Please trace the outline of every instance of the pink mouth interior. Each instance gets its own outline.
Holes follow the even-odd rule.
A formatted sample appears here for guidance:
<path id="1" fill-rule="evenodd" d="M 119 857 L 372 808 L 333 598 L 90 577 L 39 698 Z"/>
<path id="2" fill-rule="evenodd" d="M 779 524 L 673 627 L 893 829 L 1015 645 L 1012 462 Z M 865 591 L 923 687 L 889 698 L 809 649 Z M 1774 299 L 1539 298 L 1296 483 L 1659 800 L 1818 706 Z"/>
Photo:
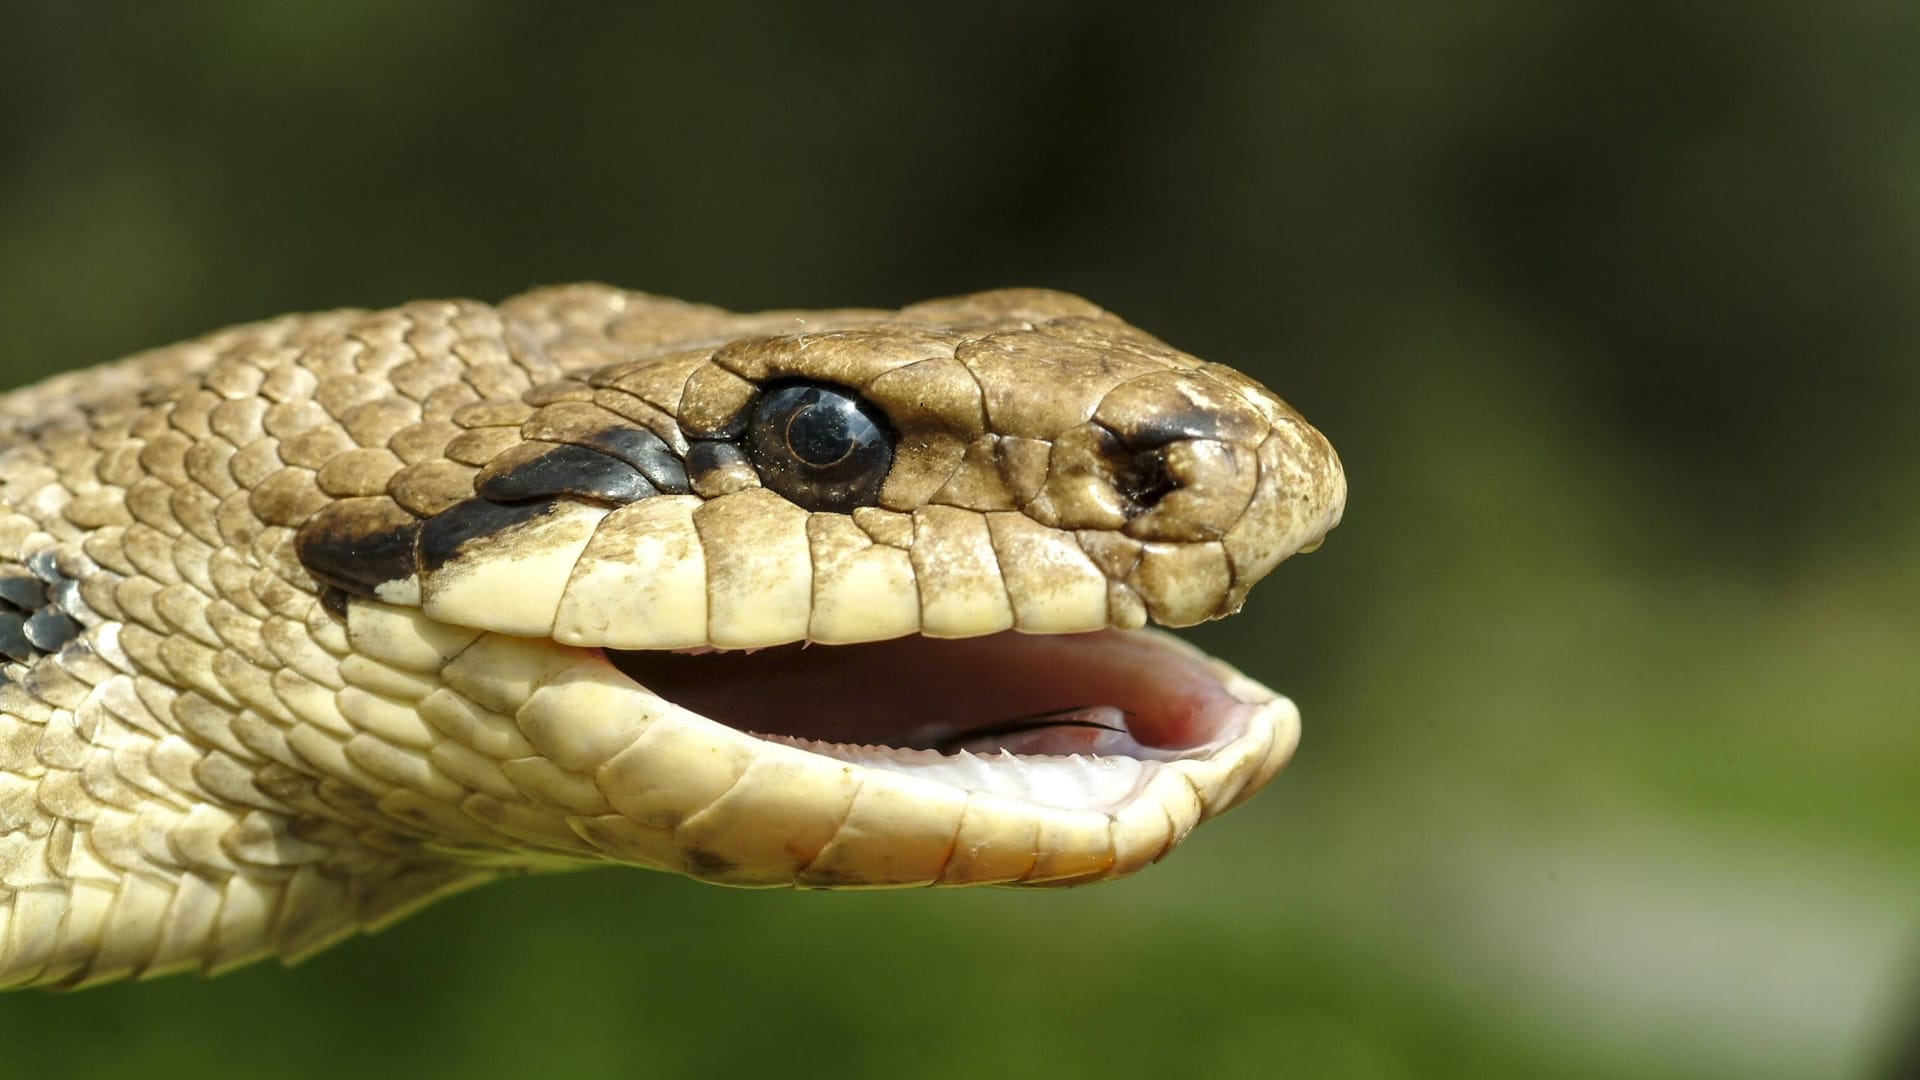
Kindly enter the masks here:
<path id="1" fill-rule="evenodd" d="M 700 715 L 752 733 L 851 744 L 945 749 L 959 742 L 976 752 L 1003 749 L 1025 754 L 1176 752 L 1199 748 L 1225 735 L 1252 710 L 1226 692 L 1206 665 L 1184 651 L 1146 635 L 1109 630 L 1075 635 L 1026 635 L 1010 632 L 953 641 L 911 637 L 855 646 L 791 645 L 758 650 L 692 653 L 607 651 L 612 663 L 651 691 Z M 1123 736 L 1078 721 L 1079 717 L 1125 727 Z"/>

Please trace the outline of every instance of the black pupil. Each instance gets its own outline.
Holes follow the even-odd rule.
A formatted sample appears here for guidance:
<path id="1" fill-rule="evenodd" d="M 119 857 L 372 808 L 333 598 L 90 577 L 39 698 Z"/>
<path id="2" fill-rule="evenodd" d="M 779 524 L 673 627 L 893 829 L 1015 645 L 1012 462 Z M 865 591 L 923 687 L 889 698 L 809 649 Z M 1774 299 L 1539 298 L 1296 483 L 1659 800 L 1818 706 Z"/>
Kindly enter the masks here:
<path id="1" fill-rule="evenodd" d="M 786 426 L 785 441 L 790 451 L 800 460 L 813 467 L 827 467 L 844 460 L 854 448 L 856 441 L 849 422 L 856 417 L 850 402 L 843 398 L 831 398 L 826 400 L 817 399 L 803 404 L 793 413 Z"/>
<path id="2" fill-rule="evenodd" d="M 805 509 L 846 513 L 858 507 L 875 505 L 893 460 L 893 436 L 884 416 L 852 391 L 825 384 L 790 382 L 769 387 L 755 405 L 745 440 L 748 456 L 766 486 Z"/>

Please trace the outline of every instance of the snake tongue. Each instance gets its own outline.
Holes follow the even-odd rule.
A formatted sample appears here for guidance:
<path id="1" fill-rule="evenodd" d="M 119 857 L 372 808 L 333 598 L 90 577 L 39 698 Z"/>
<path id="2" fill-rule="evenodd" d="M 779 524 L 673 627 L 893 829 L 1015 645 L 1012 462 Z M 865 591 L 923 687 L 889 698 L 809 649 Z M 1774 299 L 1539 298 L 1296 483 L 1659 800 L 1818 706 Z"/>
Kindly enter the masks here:
<path id="1" fill-rule="evenodd" d="M 1180 751 L 1148 746 L 1137 740 L 1130 729 L 1130 715 L 1124 710 L 1107 704 L 1021 718 L 1001 725 L 957 734 L 936 730 L 911 740 L 911 745 L 929 745 L 946 753 L 1009 753 L 1024 756 L 1067 756 L 1080 755 L 1132 758 L 1138 760 L 1164 760 L 1179 756 Z"/>

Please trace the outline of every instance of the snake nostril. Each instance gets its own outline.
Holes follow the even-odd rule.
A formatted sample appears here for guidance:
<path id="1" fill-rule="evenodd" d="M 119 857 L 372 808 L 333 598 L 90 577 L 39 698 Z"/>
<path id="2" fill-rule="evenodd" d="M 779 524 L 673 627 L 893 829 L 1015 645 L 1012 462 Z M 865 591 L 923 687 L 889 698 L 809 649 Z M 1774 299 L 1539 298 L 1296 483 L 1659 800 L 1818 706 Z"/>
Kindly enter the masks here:
<path id="1" fill-rule="evenodd" d="M 1166 495 L 1180 485 L 1168 470 L 1164 446 L 1129 452 L 1123 451 L 1111 462 L 1114 487 L 1127 500 L 1127 515 L 1130 519 L 1153 508 Z"/>
<path id="2" fill-rule="evenodd" d="M 1157 431 L 1122 433 L 1104 425 L 1094 424 L 1094 453 L 1098 469 L 1124 503 L 1123 512 L 1129 521 L 1155 508 L 1165 496 L 1182 485 L 1169 466 L 1168 449 L 1180 440 Z"/>

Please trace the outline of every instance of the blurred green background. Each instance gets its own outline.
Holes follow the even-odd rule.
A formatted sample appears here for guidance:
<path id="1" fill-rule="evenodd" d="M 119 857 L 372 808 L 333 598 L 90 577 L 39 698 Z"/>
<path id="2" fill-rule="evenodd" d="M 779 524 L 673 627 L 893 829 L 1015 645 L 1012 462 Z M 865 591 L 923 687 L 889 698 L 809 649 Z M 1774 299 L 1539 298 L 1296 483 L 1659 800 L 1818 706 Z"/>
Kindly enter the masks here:
<path id="1" fill-rule="evenodd" d="M 1284 566 L 1238 618 L 1192 635 L 1301 702 L 1308 730 L 1298 759 L 1269 792 L 1133 881 L 1059 893 L 788 894 L 732 891 L 614 870 L 499 884 L 292 969 L 0 1000 L 0 1070 L 10 1077 L 605 1075 L 1573 1077 L 1892 1077 L 1920 1002 L 1920 82 L 1920 8 L 1910 3 L 1247 3 L 1155 8 L 1089 3 L 726 5 L 396 3 L 73 5 L 0 5 L 0 361 L 8 384 L 279 311 L 458 294 L 493 299 L 534 284 L 591 278 L 738 307 L 893 304 L 983 287 L 1036 283 L 1081 292 L 1191 352 L 1245 368 L 1292 400 L 1341 448 L 1353 488 L 1347 521 L 1322 552 Z"/>

